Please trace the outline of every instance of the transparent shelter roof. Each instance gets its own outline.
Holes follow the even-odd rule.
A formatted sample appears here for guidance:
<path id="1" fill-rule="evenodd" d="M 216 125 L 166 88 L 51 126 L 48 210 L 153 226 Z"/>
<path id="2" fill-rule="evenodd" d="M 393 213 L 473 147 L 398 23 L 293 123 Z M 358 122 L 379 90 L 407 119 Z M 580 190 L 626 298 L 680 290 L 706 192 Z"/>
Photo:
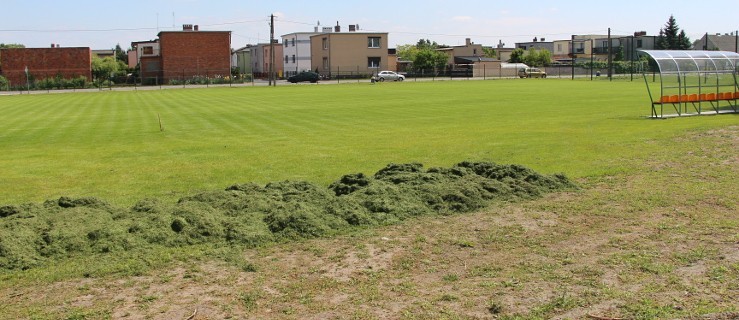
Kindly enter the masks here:
<path id="1" fill-rule="evenodd" d="M 657 63 L 662 74 L 669 73 L 694 73 L 706 72 L 727 73 L 736 72 L 739 61 L 739 54 L 734 52 L 722 51 L 708 51 L 688 50 L 684 51 L 676 50 L 639 50 L 641 53 L 649 55 Z"/>

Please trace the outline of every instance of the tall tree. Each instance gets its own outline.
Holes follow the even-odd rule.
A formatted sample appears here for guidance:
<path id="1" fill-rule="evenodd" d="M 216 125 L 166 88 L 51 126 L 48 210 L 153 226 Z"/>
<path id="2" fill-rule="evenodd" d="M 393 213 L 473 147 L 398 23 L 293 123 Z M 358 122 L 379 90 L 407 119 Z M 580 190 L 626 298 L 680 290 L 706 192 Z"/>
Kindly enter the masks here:
<path id="1" fill-rule="evenodd" d="M 685 50 L 690 49 L 691 43 L 684 30 L 681 30 L 678 25 L 675 18 L 671 15 L 664 27 L 665 28 L 660 29 L 656 42 L 657 49 L 670 50 Z"/>
<path id="2" fill-rule="evenodd" d="M 437 44 L 434 40 L 433 42 L 427 39 L 421 39 L 414 45 L 401 45 L 397 47 L 397 54 L 399 58 L 407 61 L 411 61 L 414 69 L 417 70 L 430 70 L 436 68 L 441 68 L 445 66 L 448 58 L 448 56 L 442 52 L 435 50 L 445 46 Z"/>
<path id="3" fill-rule="evenodd" d="M 109 77 L 119 75 L 124 75 L 126 71 L 126 64 L 122 61 L 116 60 L 112 57 L 101 58 L 97 57 L 93 57 L 91 61 L 91 65 L 92 73 L 97 80 L 101 82 Z"/>
<path id="4" fill-rule="evenodd" d="M 497 54 L 494 48 L 490 47 L 483 47 L 483 52 L 485 57 L 492 58 L 497 58 Z"/>
<path id="5" fill-rule="evenodd" d="M 511 63 L 523 63 L 524 59 L 525 51 L 521 48 L 515 48 L 511 53 L 511 55 L 509 61 Z"/>
<path id="6" fill-rule="evenodd" d="M 127 62 L 128 60 L 128 56 L 126 52 L 121 48 L 120 44 L 117 44 L 114 50 L 115 50 L 115 54 L 116 60 L 121 61 Z"/>
<path id="7" fill-rule="evenodd" d="M 522 62 L 530 66 L 540 67 L 544 66 L 548 66 L 551 62 L 551 54 L 548 50 L 544 49 L 540 49 L 530 48 L 523 58 Z"/>
<path id="8" fill-rule="evenodd" d="M 417 55 L 413 63 L 414 68 L 418 70 L 426 70 L 442 68 L 446 65 L 448 59 L 447 55 L 441 52 L 429 48 L 427 49 L 421 49 Z"/>

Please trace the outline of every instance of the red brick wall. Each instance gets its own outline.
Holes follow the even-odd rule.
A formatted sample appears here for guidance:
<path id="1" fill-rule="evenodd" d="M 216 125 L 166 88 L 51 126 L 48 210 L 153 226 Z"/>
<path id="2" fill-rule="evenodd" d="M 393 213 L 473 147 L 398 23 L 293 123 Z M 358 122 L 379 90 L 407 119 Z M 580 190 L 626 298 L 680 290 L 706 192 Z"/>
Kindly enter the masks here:
<path id="1" fill-rule="evenodd" d="M 175 32 L 163 32 L 159 33 L 162 73 L 165 83 L 171 80 L 200 76 L 213 78 L 218 75 L 224 77 L 230 76 L 231 50 L 230 31 L 177 31 Z"/>
<path id="2" fill-rule="evenodd" d="M 2 68 L 2 75 L 6 77 L 13 85 L 26 82 L 25 68 L 28 67 L 29 73 L 33 79 L 39 80 L 47 78 L 52 78 L 60 75 L 64 78 L 69 79 L 84 76 L 90 81 L 92 77 L 91 72 L 91 49 L 88 47 L 78 47 L 74 48 L 26 48 L 4 49 L 0 50 L 0 65 Z"/>

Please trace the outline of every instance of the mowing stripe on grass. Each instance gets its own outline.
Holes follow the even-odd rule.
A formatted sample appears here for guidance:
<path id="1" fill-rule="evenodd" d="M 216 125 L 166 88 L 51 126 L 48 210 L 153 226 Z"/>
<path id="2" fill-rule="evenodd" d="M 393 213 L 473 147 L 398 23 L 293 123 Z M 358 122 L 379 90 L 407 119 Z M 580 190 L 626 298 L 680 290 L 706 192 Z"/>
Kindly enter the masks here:
<path id="1" fill-rule="evenodd" d="M 544 81 L 508 80 L 387 83 L 379 85 L 353 84 L 334 86 L 282 86 L 275 88 L 221 88 L 126 92 L 75 93 L 0 97 L 0 152 L 0 189 L 6 204 L 60 197 L 94 195 L 115 203 L 128 203 L 153 195 L 175 200 L 180 195 L 252 181 L 260 184 L 288 179 L 306 180 L 326 185 L 349 172 L 373 172 L 389 163 L 421 162 L 429 166 L 446 166 L 467 159 L 521 164 L 544 173 L 564 172 L 571 177 L 598 175 L 627 170 L 618 159 L 658 151 L 662 139 L 691 130 L 736 124 L 735 116 L 699 117 L 655 122 L 643 118 L 649 111 L 642 82 L 591 82 L 548 79 Z M 160 133 L 157 114 L 167 130 Z"/>

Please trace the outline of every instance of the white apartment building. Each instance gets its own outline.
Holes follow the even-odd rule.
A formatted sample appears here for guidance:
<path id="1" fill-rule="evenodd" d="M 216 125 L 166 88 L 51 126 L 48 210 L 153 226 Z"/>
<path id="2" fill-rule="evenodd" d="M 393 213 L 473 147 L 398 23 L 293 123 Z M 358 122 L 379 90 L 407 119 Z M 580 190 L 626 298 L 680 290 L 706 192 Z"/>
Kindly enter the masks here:
<path id="1" fill-rule="evenodd" d="M 281 36 L 283 47 L 285 77 L 290 76 L 302 71 L 313 70 L 311 63 L 311 44 L 310 37 L 321 33 L 323 32 L 297 32 L 284 35 Z"/>

